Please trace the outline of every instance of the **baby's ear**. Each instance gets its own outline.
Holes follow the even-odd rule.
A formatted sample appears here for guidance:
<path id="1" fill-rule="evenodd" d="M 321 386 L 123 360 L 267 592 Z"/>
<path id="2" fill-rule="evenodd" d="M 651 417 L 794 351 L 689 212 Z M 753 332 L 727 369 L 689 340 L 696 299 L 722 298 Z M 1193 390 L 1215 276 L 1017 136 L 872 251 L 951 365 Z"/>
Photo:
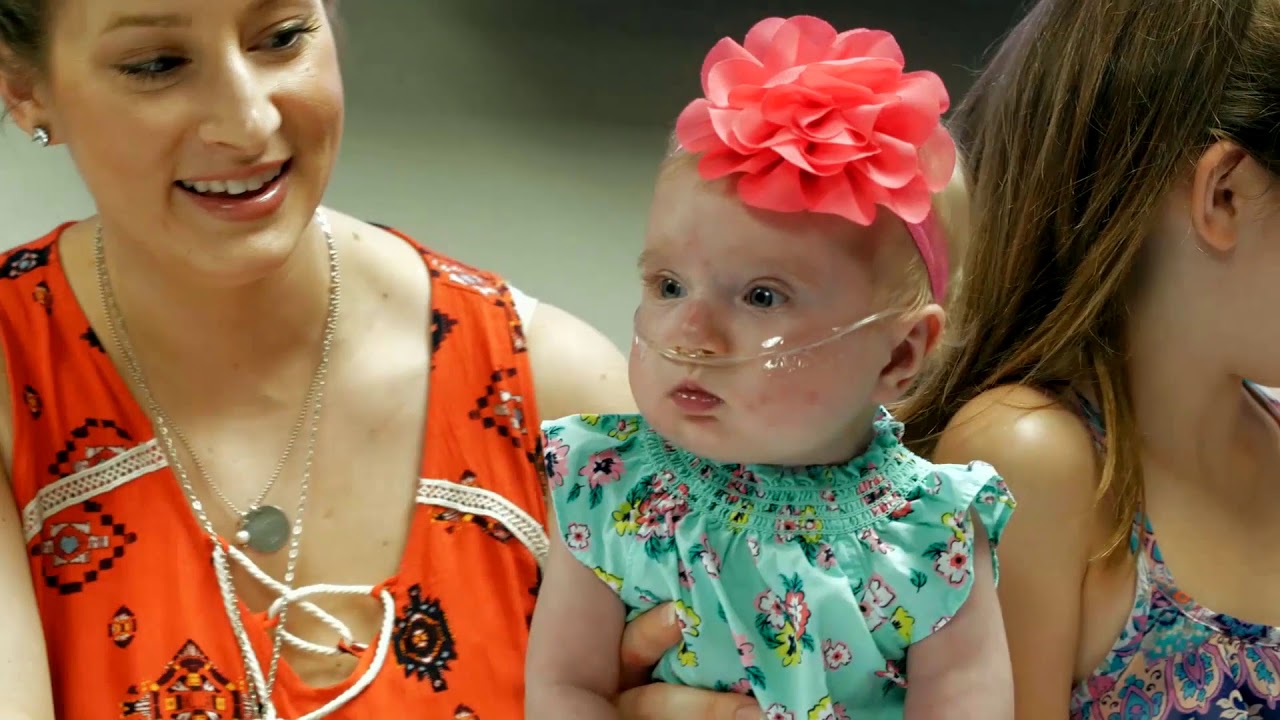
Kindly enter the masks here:
<path id="1" fill-rule="evenodd" d="M 907 390 L 924 367 L 925 360 L 940 342 L 945 320 L 945 313 L 939 305 L 931 304 L 910 313 L 897 320 L 892 331 L 897 343 L 891 350 L 888 362 L 882 369 L 873 399 L 876 404 L 887 405 L 899 399 Z"/>

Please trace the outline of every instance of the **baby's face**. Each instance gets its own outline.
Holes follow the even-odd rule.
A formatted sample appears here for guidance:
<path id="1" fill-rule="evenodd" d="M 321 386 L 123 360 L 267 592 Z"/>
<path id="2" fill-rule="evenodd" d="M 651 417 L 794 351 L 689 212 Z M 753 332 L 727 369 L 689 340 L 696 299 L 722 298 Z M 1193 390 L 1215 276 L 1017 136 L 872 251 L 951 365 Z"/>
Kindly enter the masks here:
<path id="1" fill-rule="evenodd" d="M 720 186 L 702 182 L 691 164 L 669 168 L 658 182 L 639 268 L 644 293 L 636 317 L 638 341 L 631 346 L 630 383 L 640 410 L 659 433 L 691 452 L 719 462 L 800 465 L 842 462 L 858 451 L 883 366 L 889 363 L 894 343 L 876 322 L 829 342 L 771 362 L 770 352 L 805 347 L 832 337 L 838 330 L 880 311 L 872 278 L 875 249 L 840 220 L 809 215 L 768 213 L 747 208 Z M 662 348 L 742 361 L 723 365 L 677 362 L 656 351 Z"/>

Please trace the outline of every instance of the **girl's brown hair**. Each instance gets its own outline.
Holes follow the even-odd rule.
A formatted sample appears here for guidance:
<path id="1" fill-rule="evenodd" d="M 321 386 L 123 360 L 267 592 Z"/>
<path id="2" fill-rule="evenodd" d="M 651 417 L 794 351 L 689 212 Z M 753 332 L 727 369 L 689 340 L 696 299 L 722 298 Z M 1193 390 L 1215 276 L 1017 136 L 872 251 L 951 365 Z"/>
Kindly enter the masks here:
<path id="1" fill-rule="evenodd" d="M 1273 172 L 1280 173 L 1280 0 L 1041 0 L 1005 41 L 952 118 L 969 172 L 973 221 L 963 289 L 950 307 L 951 342 L 897 411 L 915 451 L 930 454 L 941 431 L 961 407 L 983 391 L 1016 382 L 1057 394 L 1072 388 L 1088 390 L 1099 401 L 1108 436 L 1098 496 L 1114 514 L 1112 553 L 1126 535 L 1142 501 L 1139 440 L 1126 372 L 1126 297 L 1139 265 L 1144 238 L 1160 200 L 1206 146 L 1222 138 L 1239 144 Z"/>

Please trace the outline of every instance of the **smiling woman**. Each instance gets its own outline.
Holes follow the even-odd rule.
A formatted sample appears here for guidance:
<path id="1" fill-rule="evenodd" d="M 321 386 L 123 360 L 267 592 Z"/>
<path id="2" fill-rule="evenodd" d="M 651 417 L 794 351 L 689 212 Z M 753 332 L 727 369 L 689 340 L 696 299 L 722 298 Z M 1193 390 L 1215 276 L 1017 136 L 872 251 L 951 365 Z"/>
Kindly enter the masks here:
<path id="1" fill-rule="evenodd" d="M 537 434 L 539 408 L 555 414 L 630 410 L 620 353 L 595 331 L 555 307 L 541 306 L 491 274 L 441 256 L 401 234 L 320 207 L 343 134 L 344 96 L 333 32 L 334 1 L 285 0 L 0 0 L 0 96 L 16 125 L 44 145 L 67 148 L 99 211 L 0 256 L 0 540 L 0 611 L 6 631 L 0 650 L 0 716 L 30 720 L 187 717 L 247 718 L 520 717 L 523 697 L 523 655 L 547 542 Z M 636 633 L 653 651 L 627 650 L 641 665 L 663 642 Z"/>

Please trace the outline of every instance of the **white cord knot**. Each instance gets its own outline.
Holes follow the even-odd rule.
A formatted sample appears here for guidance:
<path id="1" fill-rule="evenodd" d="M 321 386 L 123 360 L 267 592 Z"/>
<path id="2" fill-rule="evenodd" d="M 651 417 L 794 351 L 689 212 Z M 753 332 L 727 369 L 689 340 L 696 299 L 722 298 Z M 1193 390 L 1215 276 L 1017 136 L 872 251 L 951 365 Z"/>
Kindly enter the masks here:
<path id="1" fill-rule="evenodd" d="M 268 624 L 273 624 L 294 604 L 336 632 L 342 640 L 335 646 L 319 645 L 299 638 L 288 632 L 282 625 L 276 628 L 283 642 L 301 651 L 326 656 L 336 656 L 361 653 L 368 645 L 354 641 L 348 625 L 308 600 L 318 596 L 374 596 L 382 602 L 383 616 L 372 661 L 353 684 L 328 703 L 296 720 L 321 720 L 348 703 L 366 689 L 380 673 L 386 661 L 393 633 L 395 616 L 395 598 L 385 586 L 317 584 L 292 589 L 275 580 L 238 549 L 215 543 L 213 556 L 224 604 L 246 663 L 246 671 L 256 691 L 261 720 L 280 720 L 271 697 L 274 687 L 267 687 L 262 668 L 239 616 L 230 574 L 230 560 L 234 560 L 255 579 L 277 595 L 267 611 Z"/>

